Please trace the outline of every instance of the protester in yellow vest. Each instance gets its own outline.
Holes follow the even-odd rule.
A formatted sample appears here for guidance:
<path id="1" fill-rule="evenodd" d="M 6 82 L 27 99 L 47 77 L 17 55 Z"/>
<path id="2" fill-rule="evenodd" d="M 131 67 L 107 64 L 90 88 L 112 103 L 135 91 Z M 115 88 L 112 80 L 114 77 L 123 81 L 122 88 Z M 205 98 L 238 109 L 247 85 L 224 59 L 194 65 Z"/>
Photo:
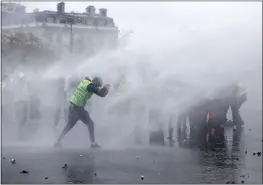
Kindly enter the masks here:
<path id="1" fill-rule="evenodd" d="M 86 105 L 88 100 L 95 94 L 101 97 L 105 97 L 108 93 L 110 86 L 111 85 L 107 84 L 102 87 L 103 83 L 102 79 L 98 77 L 96 77 L 91 80 L 91 79 L 86 77 L 83 81 L 80 82 L 73 94 L 70 100 L 69 110 L 68 114 L 67 123 L 62 132 L 60 136 L 55 144 L 55 147 L 60 146 L 61 141 L 67 133 L 68 131 L 72 129 L 79 119 L 80 120 L 84 123 L 84 124 L 88 126 L 91 144 L 91 148 L 98 148 L 101 146 L 95 142 L 94 128 L 94 124 L 88 112 L 84 109 Z"/>

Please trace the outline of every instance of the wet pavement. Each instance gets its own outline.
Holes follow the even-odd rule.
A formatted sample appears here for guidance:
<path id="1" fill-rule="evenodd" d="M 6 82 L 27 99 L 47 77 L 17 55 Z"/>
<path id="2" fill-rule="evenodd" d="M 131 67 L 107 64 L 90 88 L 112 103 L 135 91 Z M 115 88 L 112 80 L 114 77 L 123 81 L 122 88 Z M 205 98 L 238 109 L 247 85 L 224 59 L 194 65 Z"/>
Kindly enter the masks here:
<path id="1" fill-rule="evenodd" d="M 258 156 L 257 153 L 262 151 L 262 142 L 261 138 L 254 137 L 253 131 L 249 129 L 245 129 L 233 137 L 232 128 L 226 131 L 227 141 L 223 147 L 202 151 L 197 148 L 181 147 L 176 143 L 174 147 L 141 147 L 130 149 L 65 149 L 61 149 L 29 147 L 2 147 L 2 183 L 105 183 L 220 183 L 246 183 L 251 183 L 262 184 L 262 155 Z M 13 159 L 17 160 L 14 164 L 10 162 Z M 28 171 L 28 173 L 21 173 L 22 170 Z"/>

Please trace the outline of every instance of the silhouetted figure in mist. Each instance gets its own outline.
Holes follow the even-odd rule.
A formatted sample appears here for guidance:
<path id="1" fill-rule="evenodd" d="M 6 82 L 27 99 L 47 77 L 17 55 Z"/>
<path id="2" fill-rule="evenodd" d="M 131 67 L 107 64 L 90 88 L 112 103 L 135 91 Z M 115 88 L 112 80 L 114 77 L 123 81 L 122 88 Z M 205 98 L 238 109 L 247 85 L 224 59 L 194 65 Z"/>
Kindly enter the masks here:
<path id="1" fill-rule="evenodd" d="M 237 84 L 232 84 L 224 88 L 219 89 L 215 94 L 214 99 L 201 101 L 200 103 L 195 106 L 191 107 L 188 111 L 186 111 L 179 116 L 177 124 L 179 128 L 186 127 L 186 120 L 187 116 L 189 117 L 190 127 L 190 145 L 194 146 L 198 143 L 202 145 L 207 143 L 207 138 L 210 143 L 224 140 L 224 126 L 227 122 L 227 113 L 230 107 L 231 108 L 234 125 L 241 127 L 244 123 L 240 115 L 239 110 L 241 106 L 246 100 L 246 96 L 247 92 L 245 88 Z"/>
<path id="2" fill-rule="evenodd" d="M 2 78 L 1 84 L 2 102 L 1 100 L 2 106 L 2 123 L 10 125 L 11 119 L 10 119 L 13 114 L 13 103 L 14 95 L 12 90 L 13 82 L 11 81 L 9 76 L 5 74 Z"/>
<path id="3" fill-rule="evenodd" d="M 174 130 L 172 126 L 172 120 L 171 118 L 169 122 L 168 133 L 168 137 L 167 137 L 169 144 L 170 147 L 174 146 L 174 142 L 175 142 L 173 135 L 174 134 Z"/>
<path id="4" fill-rule="evenodd" d="M 243 127 L 237 127 L 237 129 L 233 132 L 232 143 L 232 152 L 239 152 L 240 150 L 241 136 L 243 135 L 244 129 Z"/>
<path id="5" fill-rule="evenodd" d="M 150 145 L 157 145 L 164 146 L 165 144 L 165 140 L 163 127 L 163 123 L 161 119 L 161 114 L 160 110 L 156 109 L 151 109 L 149 113 L 149 119 L 151 130 L 149 136 L 149 141 Z"/>
<path id="6" fill-rule="evenodd" d="M 240 114 L 240 109 L 243 104 L 247 99 L 247 91 L 244 87 L 239 84 L 234 84 L 233 87 L 233 92 L 232 90 L 233 97 L 230 102 L 230 106 L 231 106 L 233 120 L 234 124 L 238 127 L 242 127 L 240 126 L 244 125 L 244 122 Z"/>
<path id="7" fill-rule="evenodd" d="M 247 99 L 247 90 L 241 85 L 237 83 L 233 83 L 223 88 L 217 90 L 214 95 L 215 99 L 211 100 L 210 107 L 215 113 L 214 114 L 210 113 L 210 117 L 215 117 L 220 120 L 224 122 L 224 125 L 227 121 L 227 113 L 229 109 L 231 107 L 233 123 L 238 127 L 240 127 L 245 124 L 240 114 L 240 109 L 242 105 Z"/>
<path id="8" fill-rule="evenodd" d="M 177 120 L 177 140 L 180 146 L 183 146 L 186 142 L 187 137 L 186 133 L 187 125 L 186 127 L 187 117 L 188 115 L 185 113 L 181 113 L 183 114 L 180 114 Z"/>
<path id="9" fill-rule="evenodd" d="M 30 93 L 29 102 L 30 118 L 30 119 L 35 121 L 40 119 L 41 115 L 40 108 L 40 99 L 38 89 L 36 87 L 34 83 L 29 83 L 29 95 Z"/>
<path id="10" fill-rule="evenodd" d="M 15 85 L 15 89 L 19 89 L 19 91 L 16 91 L 14 95 L 14 103 L 16 119 L 19 127 L 19 132 L 20 136 L 18 137 L 22 137 L 22 129 L 25 125 L 28 120 L 29 117 L 28 117 L 30 109 L 29 108 L 29 86 L 25 78 L 24 72 L 19 74 L 19 78 L 16 82 Z"/>
<path id="11" fill-rule="evenodd" d="M 55 95 L 56 99 L 54 105 L 56 106 L 55 110 L 54 119 L 54 125 L 57 126 L 60 120 L 61 114 L 62 113 L 63 113 L 63 117 L 65 120 L 66 123 L 67 119 L 66 121 L 67 115 L 67 109 L 65 105 L 65 104 L 67 101 L 67 93 L 65 88 L 66 82 L 64 78 L 62 77 L 61 77 L 56 80 L 54 85 L 55 89 Z"/>

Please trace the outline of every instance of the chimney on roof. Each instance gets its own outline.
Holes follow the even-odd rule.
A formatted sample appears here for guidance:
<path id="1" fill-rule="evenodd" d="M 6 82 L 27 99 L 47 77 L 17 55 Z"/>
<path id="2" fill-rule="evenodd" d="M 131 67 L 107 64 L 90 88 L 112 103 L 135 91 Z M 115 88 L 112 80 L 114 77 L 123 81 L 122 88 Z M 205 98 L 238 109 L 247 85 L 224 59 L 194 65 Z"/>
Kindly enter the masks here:
<path id="1" fill-rule="evenodd" d="M 94 6 L 88 6 L 86 9 L 86 13 L 89 15 L 94 16 L 95 14 L 96 9 L 95 8 Z"/>
<path id="2" fill-rule="evenodd" d="M 100 9 L 99 10 L 99 15 L 103 17 L 107 17 L 107 9 L 106 8 L 102 8 Z"/>
<path id="3" fill-rule="evenodd" d="M 57 4 L 57 12 L 60 13 L 65 13 L 65 3 L 63 2 L 61 2 Z"/>

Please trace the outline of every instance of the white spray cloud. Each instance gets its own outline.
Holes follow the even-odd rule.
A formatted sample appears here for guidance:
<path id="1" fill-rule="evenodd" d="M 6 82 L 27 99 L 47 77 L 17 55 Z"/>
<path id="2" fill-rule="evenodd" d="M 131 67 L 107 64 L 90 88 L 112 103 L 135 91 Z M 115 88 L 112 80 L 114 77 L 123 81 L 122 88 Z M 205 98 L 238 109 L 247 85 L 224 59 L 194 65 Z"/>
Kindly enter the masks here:
<path id="1" fill-rule="evenodd" d="M 161 28 L 156 24 L 142 25 L 139 33 L 134 32 L 134 36 L 128 46 L 114 51 L 103 51 L 93 57 L 86 59 L 67 58 L 60 61 L 43 72 L 43 76 L 51 78 L 61 75 L 63 76 L 76 75 L 81 77 L 98 75 L 102 77 L 105 83 L 111 84 L 111 93 L 104 99 L 93 97 L 91 115 L 96 125 L 97 139 L 106 146 L 123 146 L 131 144 L 129 139 L 130 135 L 138 125 L 146 136 L 153 125 L 149 122 L 149 111 L 157 109 L 162 115 L 163 120 L 166 125 L 171 115 L 177 115 L 190 106 L 205 98 L 209 98 L 214 89 L 239 80 L 250 90 L 249 100 L 244 107 L 250 107 L 252 112 L 262 109 L 261 99 L 262 93 L 262 72 L 261 55 L 262 49 L 261 20 L 257 17 L 261 11 L 251 5 L 250 11 L 243 5 L 232 4 L 228 6 L 215 4 L 204 12 L 203 4 L 193 8 L 192 14 L 190 9 L 185 13 L 177 7 L 176 19 L 166 16 L 176 26 L 168 26 L 160 21 Z M 121 96 L 115 96 L 113 87 L 118 81 L 124 74 L 126 89 Z M 80 137 L 88 130 L 82 131 L 77 125 L 78 129 L 74 131 L 74 140 L 78 143 L 76 136 Z M 224 12 L 229 14 L 234 9 L 237 16 L 221 16 Z M 167 14 L 174 10 L 168 6 Z M 199 17 L 195 19 L 195 14 Z"/>

